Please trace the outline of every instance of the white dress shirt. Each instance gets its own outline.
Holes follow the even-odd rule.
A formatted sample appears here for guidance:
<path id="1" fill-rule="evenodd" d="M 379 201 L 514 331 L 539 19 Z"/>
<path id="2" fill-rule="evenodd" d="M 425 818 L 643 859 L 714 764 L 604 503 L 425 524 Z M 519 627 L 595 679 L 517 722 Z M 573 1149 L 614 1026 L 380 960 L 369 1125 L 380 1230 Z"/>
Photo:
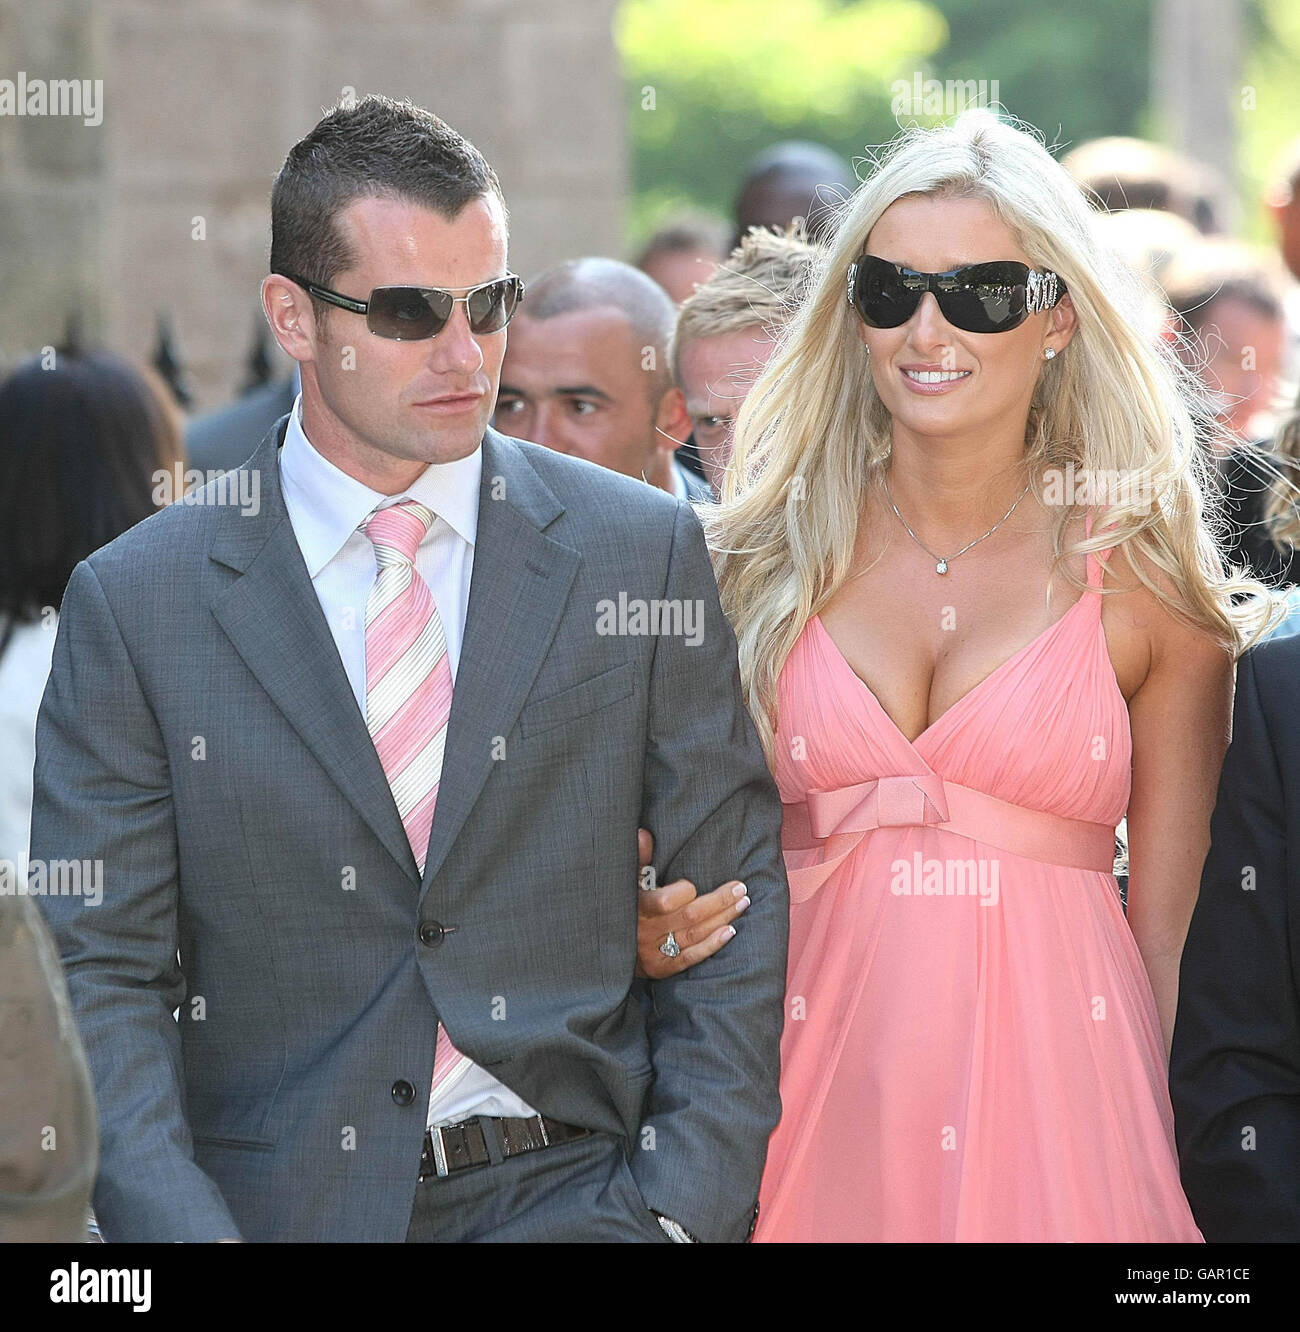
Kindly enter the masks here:
<path id="1" fill-rule="evenodd" d="M 15 883 L 26 884 L 35 755 L 35 730 L 38 711 L 50 670 L 58 617 L 52 615 L 48 621 L 15 624 L 8 644 L 0 658 L 0 861 L 9 861 Z M 7 619 L 0 615 L 0 641 L 4 636 Z"/>
<path id="2" fill-rule="evenodd" d="M 688 491 L 683 466 L 674 458 L 670 469 L 673 482 L 673 494 L 676 498 L 684 500 L 688 499 Z"/>
<path id="3" fill-rule="evenodd" d="M 472 571 L 482 467 L 482 449 L 450 463 L 430 464 L 406 491 L 390 496 L 375 492 L 328 461 L 311 445 L 302 428 L 300 396 L 291 412 L 280 457 L 282 491 L 293 530 L 363 718 L 365 714 L 365 607 L 378 571 L 372 542 L 359 528 L 372 512 L 409 497 L 422 503 L 437 516 L 417 550 L 416 568 L 430 589 L 442 621 L 454 687 L 464 633 Z M 529 1117 L 538 1113 L 479 1066 L 469 1061 L 441 1085 L 427 1112 L 428 1125 L 452 1123 L 475 1115 Z"/>

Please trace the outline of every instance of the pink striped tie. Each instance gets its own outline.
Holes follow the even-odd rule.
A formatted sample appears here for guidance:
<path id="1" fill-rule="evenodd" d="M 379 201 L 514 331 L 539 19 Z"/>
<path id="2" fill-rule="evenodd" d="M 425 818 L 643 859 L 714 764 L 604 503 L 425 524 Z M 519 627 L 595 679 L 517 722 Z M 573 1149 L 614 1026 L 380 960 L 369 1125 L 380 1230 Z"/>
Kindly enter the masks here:
<path id="1" fill-rule="evenodd" d="M 452 678 L 442 622 L 430 589 L 414 566 L 417 548 L 435 520 L 433 512 L 415 500 L 405 500 L 376 512 L 363 526 L 374 547 L 379 572 L 366 604 L 365 634 L 367 723 L 421 873 L 424 869 L 441 774 L 444 747 L 452 700 Z M 432 1089 L 468 1060 L 455 1049 L 442 1024 L 438 1024 Z"/>

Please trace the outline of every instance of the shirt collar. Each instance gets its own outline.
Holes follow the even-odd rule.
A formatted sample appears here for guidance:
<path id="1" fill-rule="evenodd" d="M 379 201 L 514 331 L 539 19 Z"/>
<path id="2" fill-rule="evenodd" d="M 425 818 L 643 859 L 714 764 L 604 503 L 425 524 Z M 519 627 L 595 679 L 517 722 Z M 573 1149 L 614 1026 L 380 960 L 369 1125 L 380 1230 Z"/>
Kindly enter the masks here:
<path id="1" fill-rule="evenodd" d="M 301 425 L 301 397 L 295 398 L 286 430 L 280 461 L 284 498 L 310 577 L 314 579 L 373 511 L 410 497 L 426 506 L 472 548 L 475 543 L 482 467 L 482 445 L 465 457 L 447 463 L 431 463 L 405 491 L 389 496 L 375 491 L 334 465 L 313 447 Z"/>
<path id="2" fill-rule="evenodd" d="M 671 473 L 673 481 L 673 493 L 677 499 L 688 499 L 688 490 L 683 469 L 680 463 L 674 458 L 671 462 Z"/>

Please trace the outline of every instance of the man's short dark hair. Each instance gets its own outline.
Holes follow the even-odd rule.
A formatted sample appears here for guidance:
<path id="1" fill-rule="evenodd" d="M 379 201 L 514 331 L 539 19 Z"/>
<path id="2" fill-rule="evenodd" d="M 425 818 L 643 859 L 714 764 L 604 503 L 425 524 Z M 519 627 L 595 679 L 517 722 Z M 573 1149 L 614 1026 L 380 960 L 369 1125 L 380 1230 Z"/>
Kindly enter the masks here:
<path id="1" fill-rule="evenodd" d="M 450 221 L 472 200 L 493 194 L 507 211 L 495 171 L 473 145 L 434 114 L 409 102 L 369 95 L 354 103 L 337 105 L 290 151 L 274 182 L 271 198 L 271 273 L 295 274 L 325 287 L 358 260 L 338 226 L 339 214 L 356 199 L 371 197 L 399 198 L 432 209 Z M 318 321 L 328 307 L 313 298 Z"/>

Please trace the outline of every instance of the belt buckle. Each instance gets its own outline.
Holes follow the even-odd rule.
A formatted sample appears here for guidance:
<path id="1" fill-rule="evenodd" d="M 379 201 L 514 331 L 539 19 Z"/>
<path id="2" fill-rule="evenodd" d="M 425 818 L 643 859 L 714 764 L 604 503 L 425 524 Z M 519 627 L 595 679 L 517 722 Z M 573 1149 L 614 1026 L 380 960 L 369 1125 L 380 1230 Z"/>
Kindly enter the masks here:
<path id="1" fill-rule="evenodd" d="M 446 1178 L 450 1173 L 448 1166 L 442 1126 L 435 1126 L 428 1130 L 430 1143 L 434 1160 L 436 1175 L 440 1178 Z"/>

